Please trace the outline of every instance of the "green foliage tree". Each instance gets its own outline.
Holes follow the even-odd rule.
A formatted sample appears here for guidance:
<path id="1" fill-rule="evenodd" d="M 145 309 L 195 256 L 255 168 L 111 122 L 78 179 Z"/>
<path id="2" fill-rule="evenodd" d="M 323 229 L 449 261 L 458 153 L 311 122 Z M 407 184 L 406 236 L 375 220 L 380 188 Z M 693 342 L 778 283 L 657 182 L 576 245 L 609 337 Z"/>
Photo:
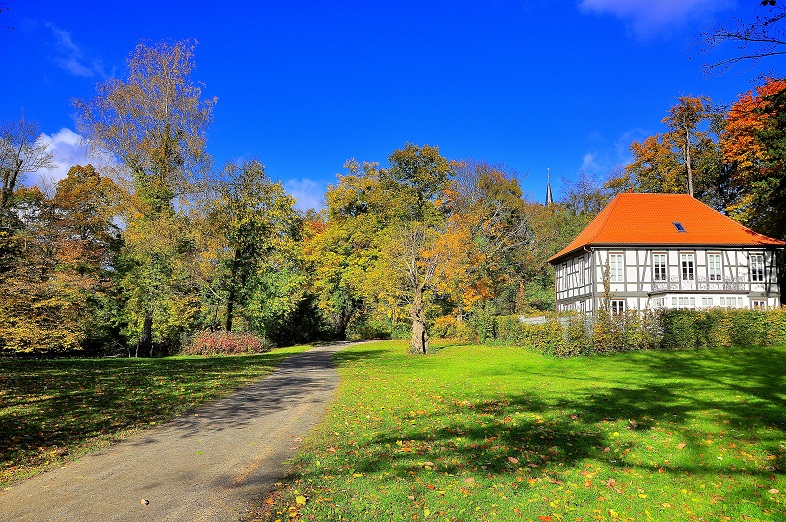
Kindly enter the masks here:
<path id="1" fill-rule="evenodd" d="M 216 195 L 210 206 L 211 219 L 222 236 L 218 258 L 221 269 L 219 277 L 226 296 L 224 327 L 227 331 L 232 331 L 236 305 L 240 304 L 247 324 L 253 323 L 264 330 L 265 319 L 291 312 L 303 296 L 302 274 L 298 266 L 300 256 L 296 244 L 300 235 L 301 217 L 294 207 L 296 200 L 285 192 L 281 183 L 271 181 L 266 174 L 264 167 L 258 160 L 249 160 L 240 166 L 230 163 L 225 166 L 221 179 L 214 182 Z"/>

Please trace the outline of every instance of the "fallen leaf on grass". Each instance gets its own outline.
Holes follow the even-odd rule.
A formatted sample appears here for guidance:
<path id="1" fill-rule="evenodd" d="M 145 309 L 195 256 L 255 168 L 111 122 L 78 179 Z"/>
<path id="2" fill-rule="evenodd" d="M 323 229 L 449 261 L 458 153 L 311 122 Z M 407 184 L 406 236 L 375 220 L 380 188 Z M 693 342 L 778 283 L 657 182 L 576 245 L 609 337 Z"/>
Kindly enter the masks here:
<path id="1" fill-rule="evenodd" d="M 303 506 L 306 504 L 306 499 L 304 496 L 300 495 L 295 498 L 296 505 Z"/>
<path id="2" fill-rule="evenodd" d="M 519 460 L 517 458 L 510 456 L 506 459 L 511 463 L 514 464 L 518 464 Z"/>
<path id="3" fill-rule="evenodd" d="M 781 492 L 777 489 L 773 488 L 767 491 L 771 494 L 778 494 Z"/>

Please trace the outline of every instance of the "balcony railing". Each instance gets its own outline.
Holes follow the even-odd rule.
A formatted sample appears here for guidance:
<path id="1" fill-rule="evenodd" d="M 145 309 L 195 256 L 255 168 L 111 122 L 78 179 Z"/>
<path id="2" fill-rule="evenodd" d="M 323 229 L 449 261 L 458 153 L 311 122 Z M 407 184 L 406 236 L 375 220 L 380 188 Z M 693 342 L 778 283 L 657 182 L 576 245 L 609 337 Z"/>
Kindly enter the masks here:
<path id="1" fill-rule="evenodd" d="M 678 277 L 673 277 L 666 281 L 652 281 L 652 292 L 685 291 L 709 291 L 722 292 L 727 291 L 731 292 L 738 291 L 750 291 L 750 283 L 745 277 L 726 279 L 722 281 L 709 281 L 704 278 L 700 278 L 696 280 L 683 280 Z"/>

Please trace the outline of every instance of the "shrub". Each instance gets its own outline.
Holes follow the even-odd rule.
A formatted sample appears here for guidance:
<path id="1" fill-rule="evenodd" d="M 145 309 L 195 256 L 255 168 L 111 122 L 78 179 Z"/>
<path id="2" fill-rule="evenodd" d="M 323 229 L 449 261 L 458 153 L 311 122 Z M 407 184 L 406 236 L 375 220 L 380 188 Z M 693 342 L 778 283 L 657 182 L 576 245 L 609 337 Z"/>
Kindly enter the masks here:
<path id="1" fill-rule="evenodd" d="M 259 353 L 269 350 L 265 347 L 265 343 L 258 337 L 248 333 L 238 333 L 223 331 L 203 331 L 194 335 L 184 346 L 182 353 L 188 355 L 235 355 L 249 353 Z"/>
<path id="2" fill-rule="evenodd" d="M 493 318 L 495 340 L 506 344 L 531 347 L 544 353 L 562 357 L 647 349 L 683 349 L 723 347 L 766 346 L 786 343 L 786 309 L 770 310 L 724 309 L 698 310 L 670 309 L 657 311 L 631 311 L 615 316 L 603 311 L 594 316 L 586 316 L 579 314 L 569 314 L 542 324 L 523 324 L 517 316 L 501 316 Z"/>
<path id="3" fill-rule="evenodd" d="M 447 339 L 470 342 L 477 342 L 478 339 L 475 333 L 466 321 L 458 321 L 456 317 L 451 315 L 447 315 L 435 319 L 429 331 L 431 338 Z"/>

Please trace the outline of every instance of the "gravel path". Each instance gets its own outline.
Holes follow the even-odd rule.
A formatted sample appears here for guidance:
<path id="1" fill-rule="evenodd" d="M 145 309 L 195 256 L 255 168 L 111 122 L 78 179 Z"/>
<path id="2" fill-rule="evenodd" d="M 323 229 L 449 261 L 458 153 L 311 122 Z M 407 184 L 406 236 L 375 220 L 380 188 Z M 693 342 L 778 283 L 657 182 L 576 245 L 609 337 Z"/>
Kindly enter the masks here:
<path id="1" fill-rule="evenodd" d="M 79 461 L 21 482 L 0 493 L 0 521 L 234 521 L 249 508 L 251 499 L 262 497 L 286 472 L 284 461 L 294 455 L 300 442 L 323 417 L 339 381 L 330 356 L 343 345 L 329 345 L 289 357 L 270 376 L 230 396 L 101 451 L 86 456 Z"/>

